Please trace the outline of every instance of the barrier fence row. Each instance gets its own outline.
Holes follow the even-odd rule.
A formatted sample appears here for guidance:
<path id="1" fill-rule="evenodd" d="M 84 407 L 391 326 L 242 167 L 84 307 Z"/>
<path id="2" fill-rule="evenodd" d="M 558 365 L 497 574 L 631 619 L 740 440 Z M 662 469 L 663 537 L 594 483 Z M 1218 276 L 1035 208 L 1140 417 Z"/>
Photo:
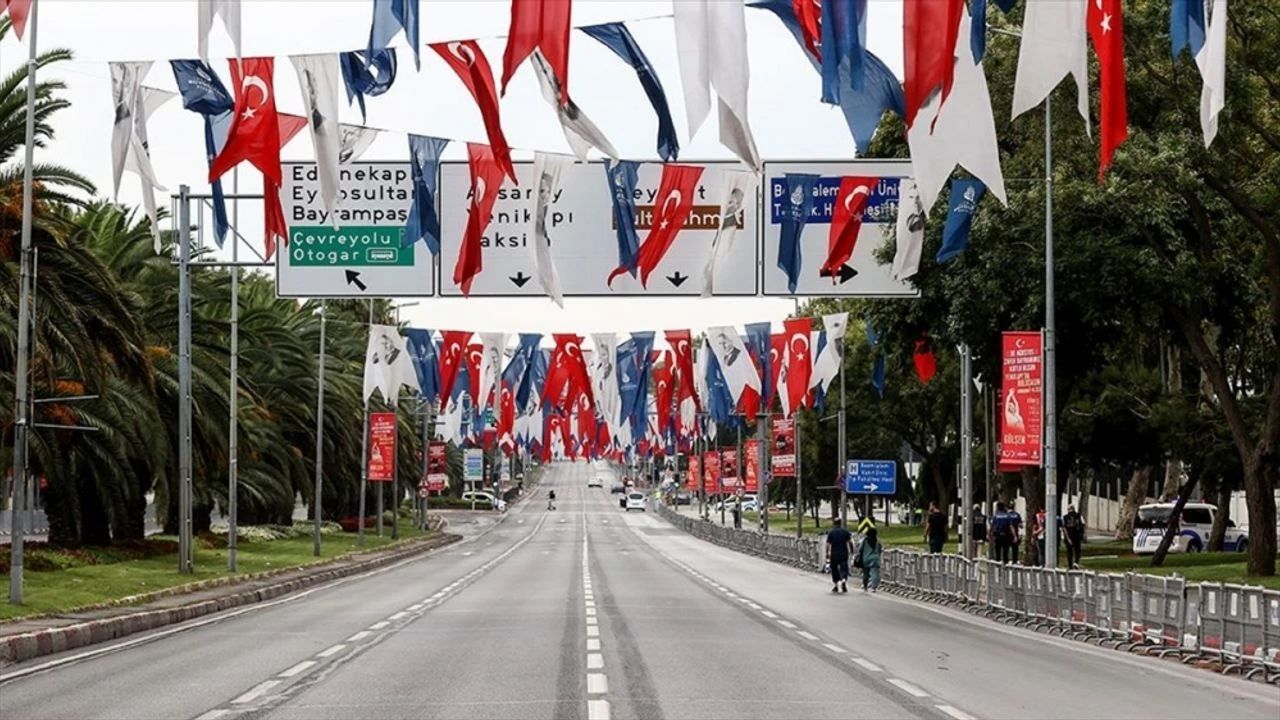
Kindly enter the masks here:
<path id="1" fill-rule="evenodd" d="M 1217 583 L 1188 583 L 1184 578 L 1133 573 L 1113 574 L 1076 570 L 1057 570 L 998 563 L 989 559 L 968 560 L 957 555 L 933 554 L 886 548 L 881 559 L 881 583 L 885 588 L 910 597 L 952 605 L 1002 621 L 1143 654 L 1180 658 L 1185 662 L 1213 661 L 1225 673 L 1234 673 L 1280 684 L 1280 592 L 1259 587 Z M 824 570 L 824 548 L 820 538 L 797 538 L 729 528 L 680 514 L 660 505 L 659 514 L 687 533 L 729 548 L 812 571 Z"/>

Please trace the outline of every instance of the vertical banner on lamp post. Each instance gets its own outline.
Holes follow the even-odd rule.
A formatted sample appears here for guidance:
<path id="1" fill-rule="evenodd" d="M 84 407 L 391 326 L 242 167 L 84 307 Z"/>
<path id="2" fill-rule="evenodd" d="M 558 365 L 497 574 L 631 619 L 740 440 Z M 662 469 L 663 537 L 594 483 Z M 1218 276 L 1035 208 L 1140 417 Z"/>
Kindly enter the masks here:
<path id="1" fill-rule="evenodd" d="M 735 449 L 726 449 L 721 453 L 722 457 L 721 464 L 721 474 L 723 486 L 726 490 L 736 491 L 740 483 L 739 467 L 736 447 Z"/>
<path id="2" fill-rule="evenodd" d="M 447 465 L 446 444 L 442 442 L 433 442 L 429 444 L 428 457 L 428 466 L 425 487 L 430 492 L 440 492 L 444 490 L 447 484 Z"/>
<path id="3" fill-rule="evenodd" d="M 749 493 L 759 493 L 759 441 L 754 439 L 746 441 L 744 449 L 745 457 L 745 483 L 744 492 Z"/>
<path id="4" fill-rule="evenodd" d="M 368 481 L 373 482 L 390 482 L 394 480 L 397 433 L 396 413 L 390 412 L 376 412 L 369 415 L 369 430 Z"/>
<path id="5" fill-rule="evenodd" d="M 1041 466 L 1043 441 L 1043 346 L 1041 332 L 1004 332 L 1002 338 L 1001 426 L 998 461 L 1001 466 Z"/>
<path id="6" fill-rule="evenodd" d="M 773 477 L 794 477 L 796 473 L 796 459 L 795 422 L 794 418 L 785 418 L 777 417 L 772 419 L 772 436 L 771 469 Z"/>
<path id="7" fill-rule="evenodd" d="M 700 459 L 697 455 L 691 454 L 688 457 L 687 484 L 687 489 L 692 492 L 698 492 L 700 489 Z"/>
<path id="8" fill-rule="evenodd" d="M 721 469 L 719 453 L 716 451 L 709 451 L 704 454 L 704 470 L 707 481 L 707 492 L 718 494 L 721 480 Z"/>

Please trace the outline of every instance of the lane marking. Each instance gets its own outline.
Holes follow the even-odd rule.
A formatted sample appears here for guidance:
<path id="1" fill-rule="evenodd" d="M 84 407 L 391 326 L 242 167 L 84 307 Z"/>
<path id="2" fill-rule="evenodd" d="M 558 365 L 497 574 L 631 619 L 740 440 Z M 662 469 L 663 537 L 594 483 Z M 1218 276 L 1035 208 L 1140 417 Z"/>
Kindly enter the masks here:
<path id="1" fill-rule="evenodd" d="M 587 651 L 599 651 L 601 648 L 601 641 L 597 638 L 587 638 Z"/>
<path id="2" fill-rule="evenodd" d="M 345 649 L 346 645 L 342 643 L 334 645 L 319 653 L 317 653 L 317 657 L 326 658 L 330 657 Z"/>
<path id="3" fill-rule="evenodd" d="M 594 695 L 604 694 L 608 693 L 608 685 L 606 675 L 599 673 L 587 673 L 587 693 Z"/>
<path id="4" fill-rule="evenodd" d="M 593 607 L 588 607 L 584 609 L 587 616 L 596 616 L 596 609 Z"/>
<path id="5" fill-rule="evenodd" d="M 937 705 L 936 708 L 956 720 L 975 720 L 972 716 L 952 706 L 946 705 Z"/>
<path id="6" fill-rule="evenodd" d="M 589 599 L 585 601 L 585 607 L 588 608 L 594 608 L 595 604 L 593 600 Z"/>
<path id="7" fill-rule="evenodd" d="M 604 667 L 603 656 L 599 653 L 589 653 L 587 656 L 587 668 L 592 670 L 597 669 L 601 669 Z"/>
<path id="8" fill-rule="evenodd" d="M 395 613 L 388 617 L 388 621 L 396 621 L 400 620 L 409 615 L 409 613 L 405 611 L 400 611 Z"/>
<path id="9" fill-rule="evenodd" d="M 589 626 L 597 626 L 597 618 L 593 616 L 586 617 L 586 624 Z"/>
<path id="10" fill-rule="evenodd" d="M 610 720 L 610 707 L 608 701 L 604 700 L 588 700 L 588 720 Z"/>
<path id="11" fill-rule="evenodd" d="M 217 720 L 231 714 L 231 711 L 226 709 L 215 709 L 197 717 L 196 720 Z"/>
<path id="12" fill-rule="evenodd" d="M 271 679 L 263 682 L 259 684 L 245 693 L 232 700 L 230 704 L 246 704 L 252 702 L 275 687 L 282 683 L 280 680 Z"/>
<path id="13" fill-rule="evenodd" d="M 840 646 L 828 643 L 824 643 L 824 647 L 833 652 L 842 654 L 847 652 L 846 650 Z"/>
<path id="14" fill-rule="evenodd" d="M 816 635 L 804 630 L 797 631 L 797 635 L 808 640 L 816 641 L 818 639 Z"/>
<path id="15" fill-rule="evenodd" d="M 599 628 L 593 625 L 587 626 L 587 636 L 590 638 L 599 636 Z"/>
<path id="16" fill-rule="evenodd" d="M 795 625 L 789 621 L 780 618 L 777 622 L 784 627 L 791 629 L 795 629 L 797 625 Z"/>
<path id="17" fill-rule="evenodd" d="M 928 693 L 916 686 L 903 680 L 895 678 L 891 678 L 886 681 L 908 694 L 918 698 L 928 697 Z"/>
<path id="18" fill-rule="evenodd" d="M 865 670 L 871 672 L 875 672 L 877 673 L 883 671 L 880 667 L 865 659 L 858 657 L 854 657 L 850 660 Z"/>
<path id="19" fill-rule="evenodd" d="M 421 603 L 410 606 L 407 611 L 414 612 L 418 612 L 422 610 L 425 604 L 426 603 Z"/>
<path id="20" fill-rule="evenodd" d="M 771 611 L 767 610 L 761 610 L 761 613 L 765 616 L 771 619 L 776 619 L 778 616 Z"/>
<path id="21" fill-rule="evenodd" d="M 387 621 L 380 621 L 369 626 L 369 630 L 375 630 L 373 631 L 381 630 L 389 626 L 390 623 Z"/>
<path id="22" fill-rule="evenodd" d="M 277 677 L 284 678 L 291 678 L 306 671 L 317 664 L 317 662 L 312 660 L 305 660 L 286 670 L 278 674 Z"/>
<path id="23" fill-rule="evenodd" d="M 367 630 L 362 630 L 347 638 L 347 642 L 357 642 L 367 637 L 373 633 Z"/>

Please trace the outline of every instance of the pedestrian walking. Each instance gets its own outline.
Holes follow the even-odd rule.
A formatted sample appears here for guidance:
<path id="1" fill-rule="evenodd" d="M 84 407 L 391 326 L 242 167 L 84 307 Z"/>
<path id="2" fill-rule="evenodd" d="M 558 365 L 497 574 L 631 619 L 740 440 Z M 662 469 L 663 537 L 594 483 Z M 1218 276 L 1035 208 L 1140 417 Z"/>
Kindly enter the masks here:
<path id="1" fill-rule="evenodd" d="M 1042 506 L 1035 514 L 1032 530 L 1032 533 L 1037 553 L 1035 564 L 1040 567 L 1045 566 L 1046 554 L 1045 542 L 1046 522 L 1046 513 Z"/>
<path id="2" fill-rule="evenodd" d="M 1085 526 L 1083 517 L 1073 505 L 1069 505 L 1062 524 L 1064 531 L 1067 555 L 1068 569 L 1078 569 L 1081 558 L 1082 548 L 1085 536 Z"/>
<path id="3" fill-rule="evenodd" d="M 988 537 L 987 517 L 983 514 L 980 503 L 973 506 L 971 537 L 974 547 L 974 558 L 982 557 L 984 553 L 984 546 Z"/>
<path id="4" fill-rule="evenodd" d="M 861 569 L 862 577 L 862 586 L 863 592 L 876 592 L 879 584 L 880 576 L 880 563 L 883 547 L 878 540 L 877 530 L 873 527 L 868 530 L 859 546 L 856 566 Z"/>
<path id="5" fill-rule="evenodd" d="M 826 537 L 826 552 L 833 582 L 832 592 L 847 592 L 847 580 L 849 573 L 849 562 L 853 547 L 853 535 L 841 525 L 840 520 L 836 519 Z"/>
<path id="6" fill-rule="evenodd" d="M 938 507 L 936 503 L 929 503 L 929 513 L 926 519 L 924 538 L 928 545 L 930 554 L 937 554 L 941 553 L 948 537 L 948 522 L 947 517 Z"/>

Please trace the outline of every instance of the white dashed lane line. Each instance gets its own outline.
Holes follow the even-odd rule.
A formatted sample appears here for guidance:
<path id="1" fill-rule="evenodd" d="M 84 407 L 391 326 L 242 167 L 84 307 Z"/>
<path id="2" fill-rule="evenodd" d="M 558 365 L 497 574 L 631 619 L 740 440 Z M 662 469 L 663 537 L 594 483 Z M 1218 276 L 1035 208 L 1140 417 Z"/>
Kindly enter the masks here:
<path id="1" fill-rule="evenodd" d="M 323 658 L 327 658 L 332 656 L 343 650 L 347 647 L 346 644 L 336 644 L 317 654 L 317 657 Z"/>
<path id="2" fill-rule="evenodd" d="M 910 683 L 900 679 L 895 678 L 891 678 L 886 681 L 915 698 L 928 697 L 929 694 L 918 687 Z"/>
<path id="3" fill-rule="evenodd" d="M 815 641 L 819 639 L 817 636 L 807 631 L 799 630 L 797 633 L 797 635 L 807 640 Z"/>
<path id="4" fill-rule="evenodd" d="M 318 664 L 316 661 L 311 660 L 307 660 L 301 662 L 290 668 L 278 674 L 278 677 L 283 678 L 290 678 L 305 672 Z"/>
<path id="5" fill-rule="evenodd" d="M 851 658 L 852 662 L 858 665 L 866 671 L 871 672 L 878 673 L 882 671 L 880 667 L 869 661 L 862 658 L 855 657 Z"/>
<path id="6" fill-rule="evenodd" d="M 251 703 L 281 683 L 281 680 L 268 680 L 259 684 L 245 693 L 230 701 L 234 705 L 239 705 Z"/>
<path id="7" fill-rule="evenodd" d="M 936 708 L 956 720 L 974 720 L 974 718 L 966 713 L 948 705 L 937 705 Z"/>
<path id="8" fill-rule="evenodd" d="M 375 631 L 384 629 L 390 625 L 389 621 L 380 621 L 369 626 L 369 630 Z"/>
<path id="9" fill-rule="evenodd" d="M 371 631 L 363 630 L 358 632 L 347 638 L 347 642 L 357 642 L 371 635 Z"/>

